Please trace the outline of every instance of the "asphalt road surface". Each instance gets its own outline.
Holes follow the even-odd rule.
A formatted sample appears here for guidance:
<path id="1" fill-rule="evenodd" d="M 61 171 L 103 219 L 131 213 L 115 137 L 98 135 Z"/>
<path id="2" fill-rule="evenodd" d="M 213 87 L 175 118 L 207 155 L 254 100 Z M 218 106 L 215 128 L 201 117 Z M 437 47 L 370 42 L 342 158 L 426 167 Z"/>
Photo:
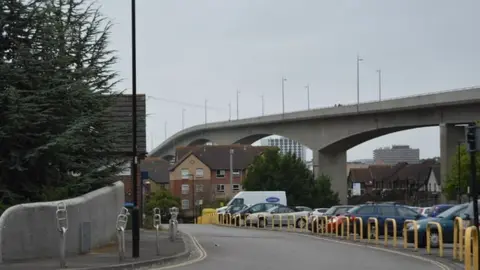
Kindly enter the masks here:
<path id="1" fill-rule="evenodd" d="M 203 248 L 207 255 L 203 260 L 188 265 L 184 265 L 174 268 L 181 270 L 236 270 L 255 269 L 270 270 L 318 269 L 323 270 L 338 269 L 373 270 L 414 269 L 431 270 L 448 269 L 427 259 L 423 260 L 412 255 L 402 255 L 386 250 L 375 249 L 370 247 L 334 242 L 301 235 L 281 232 L 252 230 L 244 229 L 221 227 L 210 225 L 179 225 L 181 230 L 193 236 Z"/>

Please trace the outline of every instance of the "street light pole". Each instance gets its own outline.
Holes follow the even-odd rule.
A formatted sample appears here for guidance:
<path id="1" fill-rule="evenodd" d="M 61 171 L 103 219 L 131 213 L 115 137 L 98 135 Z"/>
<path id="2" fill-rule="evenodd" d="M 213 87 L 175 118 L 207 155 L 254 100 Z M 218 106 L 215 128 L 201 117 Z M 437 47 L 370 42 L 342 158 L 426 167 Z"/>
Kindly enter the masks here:
<path id="1" fill-rule="evenodd" d="M 360 81 L 359 83 L 360 77 L 360 62 L 364 60 L 360 58 L 358 54 L 357 55 L 357 112 L 359 111 L 359 107 L 360 91 Z"/>
<path id="2" fill-rule="evenodd" d="M 285 104 L 284 103 L 284 85 L 285 79 L 286 78 L 282 77 L 282 117 L 284 114 L 284 110 L 285 112 L 284 108 Z"/>
<path id="3" fill-rule="evenodd" d="M 461 141 L 458 141 L 457 144 L 457 199 L 459 204 L 461 204 L 461 190 L 460 186 L 461 168 L 461 160 L 460 162 L 461 156 L 460 148 L 461 144 Z"/>
<path id="4" fill-rule="evenodd" d="M 167 121 L 165 121 L 164 124 L 164 132 L 165 140 L 167 140 Z"/>
<path id="5" fill-rule="evenodd" d="M 193 207 L 192 212 L 193 216 L 194 224 L 196 224 L 196 211 L 195 195 L 196 191 L 195 180 L 195 176 L 194 174 L 190 174 L 190 175 L 192 178 L 192 199 Z"/>
<path id="6" fill-rule="evenodd" d="M 237 120 L 239 120 L 239 95 L 240 91 L 238 90 L 237 89 L 236 96 L 236 105 L 237 113 L 236 111 L 237 115 Z"/>
<path id="7" fill-rule="evenodd" d="M 137 154 L 137 104 L 136 100 L 137 90 L 136 85 L 137 81 L 136 72 L 136 9 L 135 0 L 131 0 L 131 13 L 132 57 L 132 154 L 133 158 L 131 174 L 133 189 L 133 203 L 134 207 L 132 211 L 132 257 L 137 259 L 140 255 L 140 213 L 138 203 L 138 192 L 137 165 L 138 161 Z"/>
<path id="8" fill-rule="evenodd" d="M 230 101 L 228 105 L 229 107 L 229 116 L 228 121 L 231 121 L 231 103 Z"/>
<path id="9" fill-rule="evenodd" d="M 309 111 L 310 109 L 310 91 L 309 91 L 310 89 L 308 83 L 305 87 L 307 92 L 307 107 Z"/>
<path id="10" fill-rule="evenodd" d="M 205 113 L 204 111 L 205 115 L 205 126 L 207 123 L 207 99 L 205 99 Z"/>
<path id="11" fill-rule="evenodd" d="M 230 163 L 230 172 L 229 176 L 230 180 L 230 184 L 231 194 L 229 195 L 233 196 L 233 159 L 234 149 L 230 149 L 229 154 L 230 152 L 230 157 L 229 155 L 230 161 L 229 159 Z"/>
<path id="12" fill-rule="evenodd" d="M 378 76 L 378 81 L 379 101 L 381 101 L 382 88 L 382 84 L 381 69 L 379 69 L 377 70 Z"/>

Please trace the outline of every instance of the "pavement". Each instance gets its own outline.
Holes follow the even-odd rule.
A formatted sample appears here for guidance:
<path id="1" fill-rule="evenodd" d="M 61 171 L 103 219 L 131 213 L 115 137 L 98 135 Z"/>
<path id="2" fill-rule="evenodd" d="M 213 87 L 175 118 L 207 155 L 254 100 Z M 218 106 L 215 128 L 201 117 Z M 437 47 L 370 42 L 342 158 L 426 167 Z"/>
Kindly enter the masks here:
<path id="1" fill-rule="evenodd" d="M 392 248 L 385 248 L 363 243 L 355 243 L 333 239 L 319 238 L 310 234 L 290 233 L 277 231 L 237 228 L 212 225 L 194 225 L 180 224 L 179 229 L 193 236 L 194 240 L 201 245 L 197 248 L 202 250 L 197 259 L 179 265 L 176 269 L 183 270 L 205 270 L 226 269 L 233 270 L 256 269 L 268 270 L 317 269 L 393 270 L 400 269 L 446 270 L 455 268 L 419 254 L 405 253 L 399 252 Z"/>
<path id="2" fill-rule="evenodd" d="M 120 263 L 118 253 L 118 248 L 116 242 L 95 250 L 88 254 L 82 255 L 69 256 L 66 260 L 68 269 L 94 269 L 98 270 L 105 269 L 136 269 L 131 265 L 143 266 L 141 265 L 163 264 L 175 261 L 183 260 L 189 257 L 189 251 L 183 240 L 181 234 L 173 243 L 169 240 L 167 232 L 161 231 L 160 236 L 160 253 L 157 257 L 156 250 L 156 237 L 154 231 L 141 230 L 140 258 L 134 260 L 131 256 L 131 251 L 132 243 L 130 230 L 126 232 L 126 259 Z M 55 257 L 54 259 L 34 260 L 0 264 L 0 270 L 48 270 L 59 269 L 59 260 Z"/>

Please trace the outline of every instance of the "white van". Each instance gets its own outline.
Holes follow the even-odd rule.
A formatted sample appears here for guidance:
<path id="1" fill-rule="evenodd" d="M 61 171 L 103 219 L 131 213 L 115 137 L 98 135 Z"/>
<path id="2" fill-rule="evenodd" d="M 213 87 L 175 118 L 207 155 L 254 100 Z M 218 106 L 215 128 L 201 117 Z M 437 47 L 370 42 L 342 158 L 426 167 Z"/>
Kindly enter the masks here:
<path id="1" fill-rule="evenodd" d="M 251 205 L 259 203 L 268 203 L 266 202 L 274 203 L 278 203 L 283 205 L 287 205 L 287 200 L 285 191 L 242 191 L 238 193 L 228 202 L 226 206 L 222 207 L 216 209 L 218 213 L 222 213 L 231 205 Z"/>

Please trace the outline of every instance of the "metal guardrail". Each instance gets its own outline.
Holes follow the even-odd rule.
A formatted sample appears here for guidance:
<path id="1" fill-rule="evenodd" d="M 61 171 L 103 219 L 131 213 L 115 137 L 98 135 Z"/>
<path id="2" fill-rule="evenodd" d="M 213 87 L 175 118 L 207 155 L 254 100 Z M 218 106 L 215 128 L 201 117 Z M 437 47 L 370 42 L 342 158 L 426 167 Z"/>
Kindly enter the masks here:
<path id="1" fill-rule="evenodd" d="M 342 221 L 341 226 L 341 238 L 346 238 L 348 240 L 350 235 L 350 218 L 345 216 L 341 217 L 342 218 L 337 219 L 337 225 L 339 221 Z M 346 237 L 344 235 L 345 225 L 346 227 Z M 346 223 L 343 222 L 346 221 Z M 337 235 L 338 237 L 338 232 Z"/>
<path id="2" fill-rule="evenodd" d="M 287 230 L 291 230 L 295 231 L 296 229 L 296 216 L 293 214 L 288 214 L 287 217 Z M 292 220 L 292 228 L 290 226 L 290 220 Z M 291 218 L 292 216 L 292 219 Z"/>
<path id="3" fill-rule="evenodd" d="M 396 220 L 391 218 L 386 218 L 384 224 L 384 246 L 387 247 L 388 245 L 388 224 L 392 224 L 393 230 L 393 247 L 396 247 L 397 245 L 397 224 Z"/>
<path id="4" fill-rule="evenodd" d="M 59 250 L 60 264 L 60 268 L 65 268 L 67 267 L 66 258 L 66 234 L 68 230 L 69 225 L 68 222 L 68 214 L 66 204 L 63 202 L 59 202 L 57 205 L 56 214 L 55 212 L 57 230 L 60 234 Z"/>
<path id="5" fill-rule="evenodd" d="M 127 225 L 128 221 L 129 212 L 127 208 L 123 207 L 117 217 L 116 226 L 117 232 L 118 246 L 119 260 L 120 262 L 124 260 L 125 258 L 125 253 L 126 249 L 125 242 L 125 229 Z"/>

